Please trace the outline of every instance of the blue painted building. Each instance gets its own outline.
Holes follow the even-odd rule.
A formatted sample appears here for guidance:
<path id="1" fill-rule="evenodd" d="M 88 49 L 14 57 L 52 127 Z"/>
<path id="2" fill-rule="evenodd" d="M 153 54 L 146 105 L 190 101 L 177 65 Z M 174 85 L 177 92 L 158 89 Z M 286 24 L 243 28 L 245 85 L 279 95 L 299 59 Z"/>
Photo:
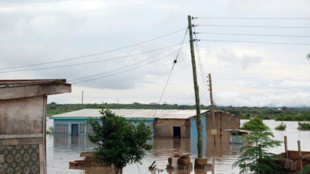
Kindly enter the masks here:
<path id="1" fill-rule="evenodd" d="M 98 109 L 83 109 L 81 110 L 75 111 L 61 114 L 52 116 L 49 118 L 54 120 L 53 126 L 54 130 L 54 134 L 59 135 L 85 135 L 90 134 L 92 133 L 92 129 L 90 125 L 85 124 L 86 120 L 89 118 L 99 119 L 101 116 L 100 111 L 102 110 Z M 120 116 L 121 116 L 125 117 L 128 121 L 131 120 L 142 120 L 153 129 L 154 114 L 154 110 L 144 110 L 124 109 L 117 109 L 113 110 L 110 110 L 113 112 Z"/>
<path id="2" fill-rule="evenodd" d="M 195 114 L 195 110 L 161 110 L 137 109 L 114 109 L 110 110 L 120 116 L 124 117 L 128 120 L 136 119 L 139 120 L 143 120 L 145 124 L 151 127 L 154 133 L 154 129 L 159 130 L 153 127 L 160 125 L 154 124 L 154 120 L 165 120 L 164 122 L 169 124 L 170 127 L 160 126 L 162 132 L 159 134 L 154 134 L 155 137 L 177 137 L 184 138 L 197 137 L 196 121 Z M 100 109 L 84 109 L 76 111 L 60 114 L 49 118 L 54 120 L 53 126 L 54 128 L 54 134 L 61 135 L 86 135 L 92 133 L 92 129 L 90 125 L 84 124 L 89 117 L 99 119 L 101 115 L 100 113 Z M 206 117 L 202 117 L 204 129 L 206 129 L 205 124 Z M 204 130 L 204 137 L 206 134 Z M 171 127 L 172 124 L 175 127 Z"/>
<path id="3" fill-rule="evenodd" d="M 112 109 L 111 111 L 120 116 L 124 117 L 128 120 L 134 119 L 141 120 L 146 124 L 152 128 L 154 137 L 181 138 L 186 138 L 197 139 L 198 136 L 196 124 L 196 110 L 162 110 L 140 109 Z M 89 117 L 99 119 L 101 115 L 100 113 L 100 109 L 84 109 L 80 110 L 57 115 L 49 117 L 54 120 L 54 133 L 58 135 L 86 135 L 92 133 L 92 129 L 90 125 L 86 125 L 85 122 Z M 216 128 L 218 131 L 218 135 L 220 138 L 230 136 L 228 132 L 225 131 L 225 129 L 236 129 L 240 127 L 240 117 L 227 113 L 220 111 L 215 111 L 215 118 Z M 203 135 L 204 139 L 208 136 L 210 136 L 210 129 L 213 129 L 212 118 L 209 111 L 201 111 L 201 120 L 203 128 Z"/>

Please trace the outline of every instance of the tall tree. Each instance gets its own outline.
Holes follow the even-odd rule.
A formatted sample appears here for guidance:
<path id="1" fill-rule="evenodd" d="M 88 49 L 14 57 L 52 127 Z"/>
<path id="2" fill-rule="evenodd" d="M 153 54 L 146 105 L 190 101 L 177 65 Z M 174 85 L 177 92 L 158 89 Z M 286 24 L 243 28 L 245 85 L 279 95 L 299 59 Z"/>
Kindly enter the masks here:
<path id="1" fill-rule="evenodd" d="M 97 161 L 104 162 L 110 166 L 113 164 L 116 174 L 121 173 L 123 168 L 128 164 L 139 162 L 145 155 L 145 151 L 151 149 L 152 147 L 148 142 L 152 137 L 152 132 L 150 127 L 145 125 L 142 121 L 138 121 L 132 124 L 126 120 L 126 118 L 118 116 L 109 110 L 102 110 L 101 112 L 102 116 L 101 116 L 100 120 L 88 118 L 87 123 L 91 125 L 93 129 L 93 134 L 88 136 L 91 142 L 95 143 L 99 147 L 95 148 L 94 154 Z"/>

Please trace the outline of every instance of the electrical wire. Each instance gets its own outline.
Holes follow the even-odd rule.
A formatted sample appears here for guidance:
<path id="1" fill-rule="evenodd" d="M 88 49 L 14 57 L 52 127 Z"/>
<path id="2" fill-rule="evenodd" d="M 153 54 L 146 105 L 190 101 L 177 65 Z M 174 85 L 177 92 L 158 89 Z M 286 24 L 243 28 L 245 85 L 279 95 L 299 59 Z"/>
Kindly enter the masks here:
<path id="1" fill-rule="evenodd" d="M 134 70 L 156 62 L 163 59 L 164 58 L 169 56 L 172 55 L 171 53 L 169 54 L 154 60 L 142 65 L 130 68 L 129 69 L 114 73 L 110 74 L 107 73 L 109 73 L 120 70 L 126 68 L 130 67 L 131 66 L 136 65 L 138 64 L 133 64 L 129 66 L 123 67 L 116 69 L 115 69 L 111 71 L 98 74 L 90 76 L 89 76 L 84 77 L 72 80 L 73 81 L 72 84 L 76 84 L 80 83 L 85 82 L 96 80 L 103 78 L 112 76 L 120 74 L 126 72 Z M 78 80 L 80 79 L 84 79 L 86 80 Z M 89 78 L 90 77 L 90 79 L 85 79 L 85 78 Z M 95 77 L 95 76 L 99 76 L 100 77 Z M 172 52 L 173 54 L 176 52 Z M 146 60 L 148 59 L 144 59 L 144 61 Z M 93 77 L 95 78 L 92 78 Z"/>
<path id="2" fill-rule="evenodd" d="M 306 46 L 310 45 L 310 43 L 291 43 L 275 42 L 266 42 L 252 41 L 248 41 L 232 40 L 214 40 L 204 39 L 200 39 L 200 41 L 216 42 L 229 42 L 244 43 L 252 43 L 267 44 L 273 44 L 288 45 L 299 45 Z"/>
<path id="3" fill-rule="evenodd" d="M 185 40 L 187 32 L 188 32 L 188 28 L 185 32 L 182 42 L 182 43 L 179 49 L 175 59 L 174 59 L 172 67 L 168 76 L 168 78 L 165 84 L 159 100 L 158 104 L 160 104 L 165 91 L 168 85 L 168 83 L 170 79 L 176 63 L 177 63 L 177 60 L 179 56 L 180 52 L 182 48 L 182 46 Z M 155 110 L 153 117 L 155 117 L 157 110 Z"/>
<path id="4" fill-rule="evenodd" d="M 90 75 L 74 79 L 68 81 L 79 81 L 83 79 L 92 78 L 96 76 L 100 76 L 114 72 L 116 72 L 120 70 L 135 66 L 136 65 L 137 65 L 155 57 L 160 56 L 160 55 L 166 53 L 164 52 L 160 52 L 160 53 L 154 56 L 146 58 L 132 64 L 118 68 L 117 68 L 113 70 L 97 74 Z M 166 57 L 171 55 L 175 53 L 175 51 L 172 52 L 162 57 Z M 171 48 L 165 51 L 168 51 L 174 48 L 175 47 Z"/>
<path id="5" fill-rule="evenodd" d="M 249 34 L 233 33 L 221 33 L 205 32 L 197 32 L 193 33 L 196 35 L 197 34 L 203 34 L 218 35 L 230 35 L 245 36 L 260 36 L 275 37 L 304 37 L 302 38 L 306 37 L 310 37 L 308 34 L 308 36 L 304 35 L 269 35 L 263 34 L 265 35 L 259 34 Z"/>
<path id="6" fill-rule="evenodd" d="M 196 42 L 195 42 L 194 42 L 197 49 L 196 50 L 196 54 L 198 59 L 198 63 L 200 71 L 201 78 L 202 80 L 206 77 L 205 74 L 204 68 L 202 64 L 202 62 L 200 58 L 200 53 L 199 49 L 198 42 L 197 42 L 199 39 L 197 39 L 197 34 L 196 36 L 195 27 L 194 30 L 194 39 L 197 40 Z"/>
<path id="7" fill-rule="evenodd" d="M 24 68 L 22 67 L 37 66 L 41 65 L 52 64 L 57 63 L 70 61 L 80 59 L 89 57 L 96 56 L 113 52 L 128 48 L 133 47 L 150 42 L 151 42 L 158 39 L 164 38 L 184 30 L 187 28 L 183 28 L 181 29 L 180 29 L 170 33 L 156 37 L 152 39 L 144 41 L 130 45 L 125 46 L 114 49 L 109 50 L 95 53 L 79 56 L 69 58 L 61 60 L 51 61 L 42 63 L 38 63 L 25 65 L 12 67 L 0 68 L 0 70 L 11 69 Z"/>
<path id="8" fill-rule="evenodd" d="M 171 45 L 166 47 L 162 47 L 157 49 L 152 50 L 139 53 L 130 55 L 122 56 L 111 58 L 100 60 L 93 61 L 89 61 L 85 62 L 72 64 L 62 65 L 46 67 L 41 68 L 27 69 L 23 69 L 7 71 L 1 71 L 0 73 L 8 73 L 30 71 L 44 70 L 58 68 L 71 67 L 85 65 L 95 63 L 103 62 L 112 60 L 121 59 L 129 57 L 131 57 L 144 54 L 147 53 L 158 51 L 168 48 L 174 47 L 180 45 L 181 45 L 181 43 L 177 43 L 179 44 Z"/>
<path id="9" fill-rule="evenodd" d="M 178 60 L 179 54 L 180 52 L 186 36 L 188 30 L 186 30 L 182 43 L 177 54 L 176 58 L 175 58 L 170 72 L 168 78 L 166 82 L 163 90 L 159 100 L 159 105 L 161 101 L 164 93 L 169 81 L 174 68 L 176 63 L 177 63 L 177 58 Z"/>
<path id="10" fill-rule="evenodd" d="M 193 17 L 193 19 L 218 19 L 222 20 L 223 19 L 236 20 L 243 19 L 248 20 L 246 19 L 255 20 L 310 20 L 310 18 L 282 18 L 278 17 L 280 18 L 273 17 L 275 18 L 271 17 L 270 18 L 266 17 L 235 17 L 237 18 L 229 17 Z"/>
<path id="11" fill-rule="evenodd" d="M 242 28 L 296 28 L 303 29 L 303 28 L 305 29 L 310 28 L 309 26 L 254 26 L 250 25 L 252 26 L 244 25 L 216 25 L 208 24 L 204 24 L 202 25 L 196 25 L 199 26 L 203 26 L 218 27 L 231 27 L 235 28 L 233 27 Z"/>

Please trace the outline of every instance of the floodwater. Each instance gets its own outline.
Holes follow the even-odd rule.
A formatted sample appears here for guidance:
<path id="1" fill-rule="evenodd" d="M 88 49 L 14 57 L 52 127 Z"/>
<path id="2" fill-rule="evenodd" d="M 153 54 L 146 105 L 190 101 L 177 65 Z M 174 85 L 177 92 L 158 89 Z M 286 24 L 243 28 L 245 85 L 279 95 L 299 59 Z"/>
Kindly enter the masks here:
<path id="1" fill-rule="evenodd" d="M 168 162 L 168 157 L 175 153 L 187 154 L 191 153 L 191 161 L 194 162 L 194 160 L 197 156 L 197 140 L 183 139 L 167 139 L 157 138 L 152 140 L 153 148 L 142 161 L 142 164 L 132 164 L 124 168 L 123 173 L 126 174 L 152 174 L 152 172 L 148 171 L 148 167 L 156 160 L 157 173 L 164 174 L 203 174 L 210 173 L 221 174 L 238 173 L 238 168 L 233 168 L 232 165 L 236 160 L 238 158 L 240 145 L 230 145 L 228 140 L 217 141 L 216 147 L 214 146 L 212 138 L 205 139 L 204 152 L 205 155 L 208 159 L 208 163 L 214 166 L 209 165 L 207 171 L 200 171 L 176 170 L 168 172 L 165 168 Z M 111 169 L 93 168 L 87 168 L 83 170 L 79 169 L 69 169 L 69 161 L 81 159 L 80 152 L 91 151 L 96 147 L 90 142 L 89 142 L 86 136 L 59 136 L 47 135 L 47 170 L 49 174 L 92 174 L 103 173 L 107 174 L 112 173 Z M 274 134 L 276 140 L 283 140 L 285 135 L 288 137 L 288 150 L 297 150 L 297 140 L 301 140 L 301 148 L 305 151 L 310 151 L 310 131 L 301 131 L 297 130 L 298 124 L 297 122 L 284 122 L 287 126 L 286 131 L 277 131 L 273 129 L 280 123 L 272 120 L 265 120 L 264 122 L 269 126 Z M 274 153 L 279 153 L 284 151 L 284 145 L 273 149 L 269 149 Z M 241 120 L 242 124 L 247 120 Z"/>

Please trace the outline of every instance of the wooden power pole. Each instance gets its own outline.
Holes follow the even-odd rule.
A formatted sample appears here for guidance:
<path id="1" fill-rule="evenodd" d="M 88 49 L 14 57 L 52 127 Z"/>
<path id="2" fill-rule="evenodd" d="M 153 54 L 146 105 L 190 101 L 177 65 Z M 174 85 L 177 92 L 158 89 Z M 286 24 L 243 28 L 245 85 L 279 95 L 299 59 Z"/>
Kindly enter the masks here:
<path id="1" fill-rule="evenodd" d="M 215 118 L 214 111 L 214 105 L 213 96 L 212 83 L 211 74 L 208 74 L 209 82 L 209 90 L 210 94 L 211 110 L 211 114 L 213 122 L 213 129 L 211 129 L 211 134 L 213 135 L 214 139 L 214 144 L 216 144 L 216 140 L 215 136 L 217 133 Z"/>
<path id="2" fill-rule="evenodd" d="M 83 108 L 84 95 L 84 91 L 82 89 L 82 95 L 81 102 Z"/>
<path id="3" fill-rule="evenodd" d="M 197 145 L 198 151 L 198 158 L 202 158 L 203 156 L 203 133 L 202 135 L 203 127 L 201 121 L 200 101 L 199 96 L 199 87 L 197 81 L 196 64 L 195 59 L 194 46 L 193 41 L 194 43 L 193 37 L 192 26 L 191 19 L 192 19 L 190 15 L 188 17 L 188 24 L 190 43 L 191 57 L 193 74 L 194 88 L 195 93 L 196 111 L 196 123 L 198 135 L 198 141 Z"/>

